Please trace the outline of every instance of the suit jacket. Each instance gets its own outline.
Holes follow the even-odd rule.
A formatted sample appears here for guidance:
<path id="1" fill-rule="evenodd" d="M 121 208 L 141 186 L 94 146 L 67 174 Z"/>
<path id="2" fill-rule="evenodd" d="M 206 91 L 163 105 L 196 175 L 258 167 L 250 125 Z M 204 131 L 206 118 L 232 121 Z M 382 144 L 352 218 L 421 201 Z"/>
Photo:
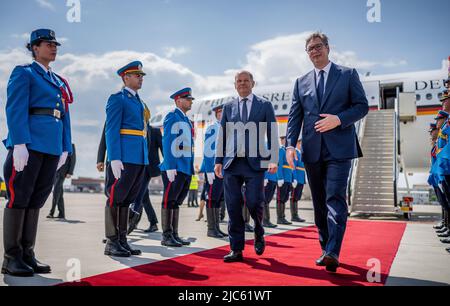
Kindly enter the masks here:
<path id="1" fill-rule="evenodd" d="M 172 170 L 176 170 L 185 174 L 190 175 L 194 174 L 194 169 L 193 165 L 194 161 L 194 154 L 193 127 L 188 117 L 180 110 L 178 108 L 168 113 L 164 120 L 163 150 L 164 154 L 164 158 L 159 167 L 161 171 Z"/>
<path id="2" fill-rule="evenodd" d="M 256 157 L 246 157 L 251 168 L 255 171 L 265 171 L 266 169 L 262 168 L 261 162 L 270 160 L 271 156 L 262 156 L 259 147 L 266 147 L 270 152 L 274 151 L 278 155 L 279 146 L 278 141 L 278 129 L 272 130 L 272 124 L 277 122 L 272 104 L 268 101 L 254 95 L 248 121 L 256 124 L 257 133 L 256 140 L 252 145 L 256 145 Z M 221 129 L 217 141 L 216 155 L 215 164 L 222 164 L 225 171 L 237 156 L 237 147 L 238 137 L 234 136 L 234 147 L 227 143 L 227 137 L 234 130 L 227 131 L 227 123 L 237 123 L 242 122 L 239 107 L 239 101 L 236 99 L 224 105 L 221 123 L 220 121 Z M 264 144 L 260 144 L 260 140 L 258 136 L 261 128 L 260 123 L 266 123 L 266 130 L 261 132 L 267 136 L 267 146 Z M 245 141 L 246 148 L 250 147 L 248 142 L 249 140 L 246 136 Z M 279 160 L 276 157 L 275 163 Z M 235 151 L 231 151 L 232 147 Z M 261 140 L 265 142 L 266 139 Z M 277 141 L 271 141 L 275 139 Z"/>
<path id="3" fill-rule="evenodd" d="M 71 137 L 70 116 L 68 111 L 66 112 L 61 90 L 68 90 L 61 77 L 53 73 L 54 79 L 52 80 L 48 74 L 34 61 L 31 65 L 16 66 L 11 75 L 7 87 L 6 119 L 8 128 L 8 135 L 4 142 L 5 146 L 10 149 L 19 144 L 26 144 L 28 149 L 52 155 L 60 155 L 65 151 L 71 153 L 72 146 Z M 47 108 L 59 110 L 63 116 L 61 120 L 55 118 L 47 115 L 29 115 L 30 108 Z"/>
<path id="4" fill-rule="evenodd" d="M 106 152 L 106 143 L 105 136 L 106 122 L 105 122 L 102 133 L 101 139 L 99 145 L 97 157 L 97 163 L 103 163 L 105 162 Z"/>
<path id="5" fill-rule="evenodd" d="M 321 155 L 321 145 L 325 144 L 333 160 L 351 159 L 361 157 L 362 153 L 355 130 L 354 123 L 363 118 L 368 112 L 368 101 L 356 70 L 337 65 L 333 63 L 329 73 L 322 103 L 319 107 L 316 89 L 316 78 L 314 70 L 298 79 L 295 84 L 293 95 L 293 100 L 289 116 L 287 130 L 287 147 L 295 147 L 303 126 L 302 140 L 303 162 L 314 163 L 318 161 Z M 323 113 L 337 115 L 341 122 L 341 126 L 325 133 L 319 133 L 315 131 L 315 123 L 321 119 L 319 115 Z"/>
<path id="6" fill-rule="evenodd" d="M 149 164 L 146 168 L 150 177 L 158 177 L 161 173 L 159 167 L 160 162 L 159 151 L 164 156 L 163 150 L 162 135 L 160 129 L 149 126 L 147 133 L 147 137 L 149 157 Z"/>
<path id="7" fill-rule="evenodd" d="M 105 131 L 106 145 L 108 153 L 108 161 L 116 160 L 120 160 L 124 163 L 128 163 L 140 165 L 148 165 L 148 156 L 147 137 L 120 134 L 120 129 L 144 130 L 144 108 L 143 103 L 125 89 L 111 96 L 108 101 L 106 107 L 106 126 Z"/>

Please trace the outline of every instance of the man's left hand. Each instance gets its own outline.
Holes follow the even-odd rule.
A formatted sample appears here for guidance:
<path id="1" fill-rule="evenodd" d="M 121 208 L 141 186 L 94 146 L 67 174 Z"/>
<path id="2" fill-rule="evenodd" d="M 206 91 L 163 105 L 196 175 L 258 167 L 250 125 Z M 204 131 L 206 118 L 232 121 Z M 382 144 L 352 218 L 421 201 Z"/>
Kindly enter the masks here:
<path id="1" fill-rule="evenodd" d="M 338 116 L 329 114 L 320 114 L 320 117 L 325 118 L 321 120 L 317 122 L 316 121 L 315 127 L 316 131 L 322 133 L 328 132 L 329 131 L 341 125 L 341 122 Z"/>
<path id="2" fill-rule="evenodd" d="M 67 174 L 66 177 L 68 179 L 72 178 L 71 177 L 71 174 Z"/>
<path id="3" fill-rule="evenodd" d="M 273 163 L 269 163 L 268 170 L 268 171 L 270 174 L 274 174 L 276 173 L 278 169 L 278 165 Z"/>

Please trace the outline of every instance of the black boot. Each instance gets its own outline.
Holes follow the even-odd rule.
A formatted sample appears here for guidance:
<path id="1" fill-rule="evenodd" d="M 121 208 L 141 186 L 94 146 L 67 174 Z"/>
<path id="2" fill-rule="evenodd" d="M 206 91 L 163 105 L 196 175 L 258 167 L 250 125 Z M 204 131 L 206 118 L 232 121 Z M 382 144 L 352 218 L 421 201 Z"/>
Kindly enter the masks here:
<path id="1" fill-rule="evenodd" d="M 36 239 L 39 217 L 39 209 L 26 209 L 25 214 L 24 224 L 22 237 L 23 259 L 26 264 L 33 268 L 34 273 L 43 274 L 51 272 L 51 267 L 48 265 L 40 263 L 35 257 L 34 248 Z"/>
<path id="2" fill-rule="evenodd" d="M 305 220 L 299 217 L 298 212 L 298 202 L 296 201 L 292 201 L 292 199 L 290 205 L 291 211 L 291 221 L 294 222 L 305 222 Z"/>
<path id="3" fill-rule="evenodd" d="M 183 245 L 182 244 L 175 240 L 173 236 L 172 217 L 173 213 L 173 209 L 170 209 L 162 208 L 161 213 L 161 218 L 162 232 L 163 230 L 161 245 L 171 247 L 180 247 Z"/>
<path id="4" fill-rule="evenodd" d="M 25 216 L 25 209 L 11 209 L 5 208 L 3 222 L 3 239 L 5 252 L 3 265 L 1 271 L 4 274 L 8 274 L 14 276 L 33 276 L 34 271 L 33 268 L 26 264 L 23 260 L 22 236 Z"/>
<path id="5" fill-rule="evenodd" d="M 224 237 L 228 237 L 228 234 L 222 231 L 221 232 L 220 225 L 220 208 L 213 208 L 213 211 L 215 220 L 215 224 L 216 228 L 219 233 L 220 234 Z"/>
<path id="6" fill-rule="evenodd" d="M 263 218 L 263 227 L 271 228 L 275 228 L 278 226 L 276 225 L 271 223 L 270 220 L 270 209 L 269 204 L 265 203 L 264 205 Z"/>
<path id="7" fill-rule="evenodd" d="M 128 217 L 129 208 L 127 207 L 120 207 L 119 210 L 119 219 L 118 217 L 119 222 L 118 226 L 119 232 L 119 237 L 120 245 L 125 249 L 130 252 L 131 255 L 141 255 L 141 251 L 136 249 L 132 249 L 129 245 L 127 241 L 128 222 L 129 216 Z"/>
<path id="8" fill-rule="evenodd" d="M 207 235 L 208 237 L 219 238 L 223 238 L 224 236 L 219 233 L 215 225 L 214 209 L 212 208 L 207 207 L 206 209 L 207 219 Z"/>
<path id="9" fill-rule="evenodd" d="M 179 212 L 180 212 L 179 208 L 173 210 L 172 222 L 173 230 L 173 236 L 175 240 L 183 245 L 190 245 L 190 242 L 179 237 L 178 233 L 179 217 Z"/>
<path id="10" fill-rule="evenodd" d="M 108 256 L 124 257 L 128 257 L 132 254 L 129 251 L 122 247 L 119 240 L 118 221 L 118 214 L 119 208 L 106 206 L 105 209 L 105 232 L 107 240 L 105 248 L 104 254 Z"/>
<path id="11" fill-rule="evenodd" d="M 136 228 L 139 222 L 141 217 L 141 213 L 133 210 L 130 205 L 129 212 L 129 224 L 127 233 L 128 235 L 132 233 Z"/>
<path id="12" fill-rule="evenodd" d="M 286 220 L 284 214 L 285 208 L 285 204 L 281 202 L 278 202 L 277 205 L 277 224 L 286 225 L 291 225 L 292 223 Z"/>

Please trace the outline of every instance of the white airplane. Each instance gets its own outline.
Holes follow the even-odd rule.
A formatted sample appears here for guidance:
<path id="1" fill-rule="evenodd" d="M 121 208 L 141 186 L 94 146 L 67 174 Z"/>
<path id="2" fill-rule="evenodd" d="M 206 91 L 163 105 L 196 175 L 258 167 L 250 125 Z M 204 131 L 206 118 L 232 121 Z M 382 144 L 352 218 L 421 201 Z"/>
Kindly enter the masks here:
<path id="1" fill-rule="evenodd" d="M 412 72 L 383 75 L 373 75 L 367 74 L 361 77 L 371 111 L 394 108 L 394 102 L 397 95 L 397 88 L 400 93 L 410 93 L 413 98 L 408 101 L 407 108 L 412 112 L 410 118 L 400 125 L 401 148 L 406 170 L 411 173 L 426 173 L 429 169 L 429 136 L 428 132 L 429 123 L 434 122 L 434 117 L 442 106 L 439 99 L 444 88 L 443 82 L 448 76 L 448 60 L 443 60 L 441 69 L 426 71 Z M 261 96 L 273 103 L 277 120 L 280 125 L 280 130 L 285 129 L 292 99 L 293 83 L 260 88 L 255 87 L 255 94 Z M 197 135 L 202 135 L 205 125 L 214 120 L 214 115 L 211 109 L 215 106 L 226 103 L 235 98 L 234 92 L 212 99 L 207 98 L 195 101 L 192 109 L 188 114 L 197 127 Z M 150 124 L 155 127 L 162 127 L 164 118 L 170 110 L 166 110 L 158 113 L 152 117 Z M 203 137 L 197 137 L 196 145 L 201 142 Z M 196 164 L 201 162 L 201 158 L 196 158 Z"/>

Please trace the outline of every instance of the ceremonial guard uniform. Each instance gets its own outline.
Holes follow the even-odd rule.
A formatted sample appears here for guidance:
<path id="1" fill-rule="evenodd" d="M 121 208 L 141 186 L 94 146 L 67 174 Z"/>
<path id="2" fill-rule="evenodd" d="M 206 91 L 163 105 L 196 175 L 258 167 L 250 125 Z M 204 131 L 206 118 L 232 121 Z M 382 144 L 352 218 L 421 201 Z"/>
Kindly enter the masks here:
<path id="1" fill-rule="evenodd" d="M 278 182 L 277 191 L 277 224 L 281 224 L 288 225 L 293 224 L 285 219 L 285 204 L 289 199 L 289 195 L 292 187 L 293 175 L 293 170 L 288 164 L 286 158 L 286 148 L 282 145 L 279 150 L 279 159 L 277 175 Z M 281 137 L 282 139 L 285 137 Z"/>
<path id="2" fill-rule="evenodd" d="M 271 228 L 275 228 L 278 226 L 276 225 L 271 223 L 270 218 L 270 204 L 272 200 L 276 190 L 277 186 L 277 181 L 278 181 L 276 172 L 272 174 L 268 171 L 266 171 L 265 174 L 264 189 L 265 201 L 263 219 L 263 226 L 266 227 Z"/>
<path id="3" fill-rule="evenodd" d="M 164 159 L 160 166 L 164 187 L 164 191 L 161 214 L 161 222 L 163 230 L 162 245 L 167 246 L 179 247 L 183 245 L 188 245 L 191 243 L 180 238 L 178 233 L 179 217 L 179 208 L 188 194 L 191 177 L 194 172 L 193 164 L 194 158 L 194 143 L 193 139 L 194 133 L 192 123 L 183 111 L 177 107 L 166 116 L 164 120 L 163 145 Z M 170 98 L 176 101 L 181 98 L 189 99 L 193 100 L 190 88 L 185 88 L 173 94 Z"/>
<path id="4" fill-rule="evenodd" d="M 57 169 L 64 164 L 67 157 L 72 151 L 70 119 L 68 104 L 74 101 L 67 81 L 40 62 L 41 58 L 36 56 L 34 48 L 37 46 L 43 52 L 47 52 L 51 48 L 55 48 L 52 54 L 56 56 L 56 46 L 60 45 L 56 40 L 54 31 L 46 29 L 40 29 L 32 32 L 28 48 L 36 59 L 32 64 L 16 66 L 11 75 L 7 87 L 6 118 L 8 130 L 8 135 L 4 143 L 8 151 L 4 167 L 4 176 L 7 188 L 8 201 L 4 211 L 3 226 L 4 260 L 1 273 L 19 276 L 30 276 L 34 273 L 50 273 L 51 269 L 49 265 L 41 264 L 35 257 L 34 250 L 37 232 L 39 213 L 51 192 Z"/>
<path id="5" fill-rule="evenodd" d="M 305 222 L 305 220 L 299 217 L 298 212 L 298 203 L 301 199 L 305 182 L 305 168 L 304 164 L 301 159 L 301 152 L 297 147 L 296 152 L 298 160 L 294 161 L 295 168 L 293 171 L 293 179 L 291 195 L 290 203 L 291 215 L 291 221 L 296 222 Z"/>
<path id="6" fill-rule="evenodd" d="M 108 159 L 106 179 L 106 187 L 107 200 L 105 210 L 105 232 L 107 239 L 104 255 L 124 257 L 141 254 L 141 250 L 134 250 L 128 245 L 127 238 L 129 205 L 135 201 L 142 186 L 145 167 L 148 163 L 147 123 L 151 113 L 134 90 L 126 87 L 117 93 L 110 96 L 106 106 L 106 123 L 105 134 Z M 123 78 L 128 74 L 145 75 L 140 61 L 130 63 L 116 72 Z"/>
<path id="7" fill-rule="evenodd" d="M 208 127 L 205 134 L 204 151 L 204 156 L 200 172 L 205 173 L 205 184 L 204 184 L 206 205 L 207 221 L 207 237 L 222 238 L 228 235 L 220 230 L 220 206 L 224 190 L 223 183 L 223 179 L 215 176 L 214 171 L 215 161 L 216 143 L 218 134 L 220 130 L 220 123 L 217 121 Z M 220 105 L 213 108 L 214 112 L 222 111 L 223 105 Z"/>

